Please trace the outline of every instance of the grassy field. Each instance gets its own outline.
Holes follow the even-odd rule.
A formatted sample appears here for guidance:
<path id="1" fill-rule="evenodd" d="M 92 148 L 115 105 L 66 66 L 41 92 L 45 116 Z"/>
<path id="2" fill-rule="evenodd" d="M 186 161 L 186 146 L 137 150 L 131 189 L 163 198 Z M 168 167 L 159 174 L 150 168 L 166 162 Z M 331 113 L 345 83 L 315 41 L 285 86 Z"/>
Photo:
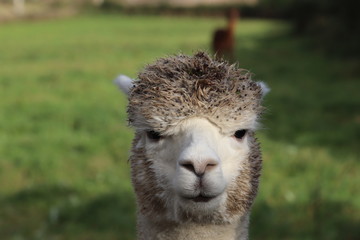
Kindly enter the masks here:
<path id="1" fill-rule="evenodd" d="M 112 84 L 112 80 L 119 72 L 135 77 L 138 70 L 158 57 L 181 52 L 190 54 L 199 49 L 208 50 L 213 29 L 224 24 L 220 19 L 195 19 L 191 18 L 108 16 L 99 15 L 41 22 L 18 22 L 0 25 L 0 240 L 86 240 L 109 239 L 135 240 L 135 209 L 127 159 L 133 132 L 126 125 L 126 100 Z M 306 41 L 287 37 L 288 26 L 282 22 L 259 20 L 241 20 L 237 30 L 237 55 L 241 66 L 255 72 L 254 78 L 266 81 L 273 90 L 264 102 L 268 109 L 263 121 L 264 127 L 258 134 L 262 144 L 264 159 L 263 175 L 259 195 L 254 206 L 251 223 L 251 239 L 358 239 L 360 235 L 360 150 L 360 84 L 358 62 L 330 59 L 308 48 Z"/>

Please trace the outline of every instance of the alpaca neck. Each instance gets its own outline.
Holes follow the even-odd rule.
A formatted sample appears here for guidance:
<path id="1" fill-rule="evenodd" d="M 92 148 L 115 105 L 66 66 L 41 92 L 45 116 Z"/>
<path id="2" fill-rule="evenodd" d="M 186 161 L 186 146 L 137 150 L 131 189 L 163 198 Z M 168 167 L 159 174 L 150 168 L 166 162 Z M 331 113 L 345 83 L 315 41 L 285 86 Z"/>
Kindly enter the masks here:
<path id="1" fill-rule="evenodd" d="M 198 240 L 202 239 L 213 240 L 248 240 L 248 222 L 249 217 L 247 215 L 240 218 L 236 221 L 232 223 L 226 224 L 202 224 L 189 222 L 180 224 L 163 220 L 165 221 L 155 221 L 150 218 L 147 218 L 142 216 L 138 216 L 138 240 L 165 240 L 169 239 L 178 240 Z"/>
<path id="2" fill-rule="evenodd" d="M 237 20 L 237 18 L 235 17 L 233 17 L 229 19 L 227 27 L 227 32 L 228 30 L 229 34 L 233 36 L 235 31 Z"/>

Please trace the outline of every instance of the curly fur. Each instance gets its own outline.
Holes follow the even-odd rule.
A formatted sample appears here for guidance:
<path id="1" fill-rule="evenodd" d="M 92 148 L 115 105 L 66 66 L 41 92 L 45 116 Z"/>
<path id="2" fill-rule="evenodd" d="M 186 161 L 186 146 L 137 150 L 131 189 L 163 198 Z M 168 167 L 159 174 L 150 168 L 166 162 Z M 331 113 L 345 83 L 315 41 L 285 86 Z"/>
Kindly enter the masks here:
<path id="1" fill-rule="evenodd" d="M 261 85 L 252 80 L 250 72 L 220 60 L 214 60 L 203 52 L 199 52 L 192 56 L 180 55 L 159 59 L 153 64 L 146 66 L 144 70 L 139 73 L 138 77 L 130 91 L 128 110 L 129 124 L 136 129 L 131 158 L 132 180 L 137 198 L 137 204 L 139 208 L 139 217 L 138 224 L 141 225 L 147 219 L 157 223 L 152 228 L 171 226 L 175 229 L 182 223 L 187 224 L 191 222 L 198 224 L 208 224 L 237 226 L 232 224 L 240 219 L 246 226 L 249 212 L 257 192 L 261 167 L 261 156 L 259 145 L 254 137 L 255 123 L 263 110 L 261 103 L 263 94 Z M 199 117 L 207 119 L 225 132 L 231 126 L 236 126 L 238 122 L 249 123 L 250 154 L 240 168 L 238 176 L 228 188 L 226 206 L 210 215 L 202 218 L 191 213 L 185 209 L 181 210 L 178 218 L 174 219 L 166 210 L 167 202 L 163 197 L 165 191 L 160 185 L 153 167 L 153 161 L 147 154 L 143 147 L 138 147 L 142 132 L 149 130 L 154 130 L 164 135 L 170 135 L 174 126 L 191 117 Z M 139 228 L 139 239 L 153 239 L 146 236 L 153 230 L 146 230 Z M 256 116 L 253 120 L 250 116 Z"/>
<path id="2" fill-rule="evenodd" d="M 258 114 L 263 110 L 260 104 L 262 95 L 261 88 L 257 83 L 251 80 L 251 75 L 247 70 L 239 69 L 234 65 L 230 65 L 226 62 L 213 60 L 202 51 L 192 56 L 180 55 L 172 57 L 160 59 L 153 64 L 147 66 L 138 76 L 139 80 L 135 84 L 130 94 L 128 112 L 130 125 L 138 129 L 148 128 L 161 132 L 165 132 L 169 127 L 174 126 L 182 120 L 194 116 L 204 116 L 208 118 L 212 121 L 225 128 L 230 124 L 238 121 L 241 116 L 246 117 L 250 111 Z"/>

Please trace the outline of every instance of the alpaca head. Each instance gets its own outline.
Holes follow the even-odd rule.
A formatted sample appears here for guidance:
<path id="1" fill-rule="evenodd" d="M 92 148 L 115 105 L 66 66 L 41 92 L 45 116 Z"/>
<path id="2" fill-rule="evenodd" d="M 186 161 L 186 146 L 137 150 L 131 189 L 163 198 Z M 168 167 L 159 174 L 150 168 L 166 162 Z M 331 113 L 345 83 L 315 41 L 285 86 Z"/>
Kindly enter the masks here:
<path id="1" fill-rule="evenodd" d="M 240 17 L 240 13 L 238 9 L 234 8 L 229 9 L 226 13 L 226 18 L 229 20 L 235 19 L 234 20 Z"/>
<path id="2" fill-rule="evenodd" d="M 131 155 L 132 180 L 136 195 L 140 214 L 181 223 L 185 221 L 224 223 L 243 215 L 248 211 L 257 192 L 261 166 L 261 156 L 254 134 L 259 116 L 262 112 L 261 101 L 266 89 L 264 85 L 251 80 L 251 74 L 225 62 L 214 60 L 204 53 L 200 52 L 193 56 L 180 55 L 161 59 L 146 67 L 139 75 L 139 79 L 133 81 L 123 76 L 118 79 L 122 89 L 129 94 L 128 116 L 130 125 L 134 127 L 136 132 Z"/>

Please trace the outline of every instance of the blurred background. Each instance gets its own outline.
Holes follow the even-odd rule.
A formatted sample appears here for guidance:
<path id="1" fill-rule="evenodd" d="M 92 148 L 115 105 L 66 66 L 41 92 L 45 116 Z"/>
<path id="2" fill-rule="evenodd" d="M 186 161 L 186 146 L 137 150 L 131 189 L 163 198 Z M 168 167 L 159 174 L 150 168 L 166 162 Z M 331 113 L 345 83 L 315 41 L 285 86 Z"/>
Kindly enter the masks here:
<path id="1" fill-rule="evenodd" d="M 360 239 L 360 57 L 360 2 L 355 0 L 195 0 L 0 0 L 0 240 L 106 240 L 110 239 L 135 240 L 135 207 L 127 159 L 133 134 L 126 121 L 126 98 L 113 85 L 112 80 L 120 73 L 135 77 L 140 69 L 157 58 L 180 52 L 190 54 L 199 49 L 211 52 L 216 29 L 229 30 L 225 12 L 229 9 L 237 9 L 239 14 L 233 22 L 233 38 L 232 61 L 254 73 L 254 79 L 266 81 L 272 90 L 265 100 L 267 110 L 263 120 L 263 128 L 258 132 L 264 156 L 263 173 L 259 193 L 252 211 L 250 239 Z"/>

